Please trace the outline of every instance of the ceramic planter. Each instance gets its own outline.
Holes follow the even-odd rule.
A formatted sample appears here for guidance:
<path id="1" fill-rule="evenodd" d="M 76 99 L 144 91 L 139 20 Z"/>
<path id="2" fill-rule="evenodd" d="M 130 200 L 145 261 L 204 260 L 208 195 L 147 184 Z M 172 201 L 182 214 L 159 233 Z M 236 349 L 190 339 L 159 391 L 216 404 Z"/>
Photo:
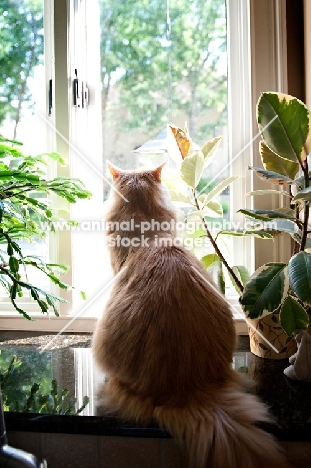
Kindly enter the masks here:
<path id="1" fill-rule="evenodd" d="M 250 351 L 257 356 L 269 359 L 286 359 L 293 355 L 297 349 L 297 345 L 295 339 L 291 337 L 288 337 L 282 328 L 279 321 L 279 313 L 273 313 L 258 319 L 247 319 L 250 341 Z M 278 353 L 268 344 L 270 343 L 277 349 Z"/>

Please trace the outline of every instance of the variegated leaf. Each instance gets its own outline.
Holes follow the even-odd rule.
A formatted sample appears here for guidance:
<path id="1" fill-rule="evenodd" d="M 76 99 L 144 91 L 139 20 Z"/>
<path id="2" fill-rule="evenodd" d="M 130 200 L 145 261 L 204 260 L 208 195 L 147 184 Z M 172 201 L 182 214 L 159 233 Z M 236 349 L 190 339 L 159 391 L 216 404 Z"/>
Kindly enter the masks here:
<path id="1" fill-rule="evenodd" d="M 300 300 L 304 303 L 311 305 L 311 254 L 303 251 L 295 255 L 290 259 L 288 267 L 290 286 Z"/>
<path id="2" fill-rule="evenodd" d="M 282 327 L 288 336 L 292 336 L 293 333 L 297 330 L 306 330 L 308 325 L 309 319 L 308 315 L 305 309 L 292 297 L 288 296 L 282 305 L 280 312 L 280 322 Z"/>
<path id="3" fill-rule="evenodd" d="M 281 174 L 290 178 L 290 179 L 294 179 L 296 175 L 299 170 L 299 164 L 297 161 L 295 162 L 283 158 L 279 155 L 274 152 L 261 140 L 259 149 L 261 156 L 262 162 L 265 170 L 270 171 Z"/>
<path id="4" fill-rule="evenodd" d="M 256 167 L 251 167 L 250 165 L 249 169 L 253 170 L 259 178 L 270 183 L 277 185 L 289 184 L 293 183 L 293 180 L 287 176 L 281 174 L 273 171 L 269 171 Z"/>
<path id="5" fill-rule="evenodd" d="M 269 314 L 276 310 L 282 303 L 288 293 L 289 287 L 289 281 L 287 273 L 287 264 L 281 263 L 268 263 L 257 269 L 245 286 L 243 294 L 240 299 L 241 304 L 247 317 L 252 319 L 261 317 Z"/>
<path id="6" fill-rule="evenodd" d="M 282 157 L 295 163 L 304 161 L 311 150 L 310 118 L 310 112 L 304 103 L 292 96 L 285 94 L 273 92 L 266 92 L 261 94 L 257 104 L 257 119 L 259 128 L 262 132 L 263 139 L 269 148 Z"/>

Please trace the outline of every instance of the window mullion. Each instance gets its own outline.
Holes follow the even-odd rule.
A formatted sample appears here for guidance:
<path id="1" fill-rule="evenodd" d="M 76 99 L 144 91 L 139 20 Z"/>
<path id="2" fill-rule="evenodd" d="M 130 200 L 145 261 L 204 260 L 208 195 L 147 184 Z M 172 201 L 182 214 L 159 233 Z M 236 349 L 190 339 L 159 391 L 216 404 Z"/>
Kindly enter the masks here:
<path id="1" fill-rule="evenodd" d="M 55 83 L 54 87 L 55 95 L 54 103 L 55 107 L 55 125 L 56 131 L 55 138 L 57 151 L 62 154 L 67 164 L 57 168 L 57 176 L 70 177 L 70 150 L 68 142 L 69 140 L 69 101 L 68 78 L 68 70 L 67 66 L 68 60 L 68 21 L 67 2 L 60 0 L 54 0 L 54 43 L 55 65 Z M 71 235 L 69 231 L 57 231 L 53 239 L 58 262 L 65 264 L 71 267 L 72 261 Z M 72 295 L 71 291 L 58 290 L 58 295 L 70 302 L 60 305 L 60 311 L 61 315 L 67 315 L 71 312 Z M 64 218 L 69 217 L 70 211 L 70 206 L 68 202 L 57 197 L 57 207 Z M 69 268 L 68 272 L 62 277 L 63 281 L 72 285 L 72 268 Z"/>

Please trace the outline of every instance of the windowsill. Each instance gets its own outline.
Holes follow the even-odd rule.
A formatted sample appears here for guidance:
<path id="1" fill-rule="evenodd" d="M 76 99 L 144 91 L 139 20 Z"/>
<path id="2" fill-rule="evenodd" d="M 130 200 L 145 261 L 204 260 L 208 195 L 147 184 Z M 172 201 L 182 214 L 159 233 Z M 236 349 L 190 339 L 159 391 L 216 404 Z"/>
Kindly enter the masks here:
<path id="1" fill-rule="evenodd" d="M 6 308 L 2 308 L 4 304 L 0 302 L 1 317 L 0 328 L 0 332 L 11 331 L 39 332 L 50 333 L 62 332 L 65 328 L 66 333 L 93 333 L 97 318 L 92 316 L 85 316 L 77 314 L 77 318 L 73 315 L 61 315 L 57 317 L 53 314 L 49 315 L 43 314 L 39 311 L 35 311 L 30 307 L 33 307 L 33 303 L 25 304 L 22 305 L 32 319 L 31 321 L 25 319 L 8 304 Z M 232 295 L 226 298 L 231 305 L 237 335 L 247 335 L 248 333 L 246 321 L 237 297 Z M 93 311 L 97 313 L 103 308 L 98 308 Z"/>
<path id="2" fill-rule="evenodd" d="M 103 382 L 103 376 L 94 370 L 90 352 L 91 334 L 77 334 L 73 335 L 63 335 L 57 338 L 44 352 L 47 357 L 51 356 L 51 378 L 57 378 L 59 391 L 65 387 L 81 401 L 84 395 L 88 395 L 91 401 L 89 405 L 80 416 L 69 416 L 29 413 L 6 412 L 5 417 L 8 431 L 18 431 L 46 433 L 78 434 L 112 436 L 120 436 L 150 438 L 170 438 L 169 434 L 154 425 L 144 427 L 117 419 L 97 414 L 95 395 L 90 394 L 96 387 L 95 383 Z M 310 384 L 291 381 L 284 376 L 283 370 L 288 364 L 288 360 L 281 360 L 277 361 L 259 358 L 249 352 L 248 343 L 248 336 L 239 338 L 239 345 L 234 356 L 234 367 L 248 374 L 256 383 L 255 391 L 258 395 L 270 408 L 277 424 L 262 426 L 268 431 L 274 434 L 280 441 L 298 441 L 302 442 L 311 440 L 311 399 Z M 0 335 L 2 355 L 9 354 L 10 350 L 22 360 L 25 353 L 30 357 L 30 353 L 36 354 L 48 344 L 53 336 L 35 332 L 29 333 L 5 332 L 1 331 Z M 38 375 L 30 377 L 30 384 L 38 380 Z"/>
<path id="3" fill-rule="evenodd" d="M 54 333 L 61 332 L 65 327 L 66 332 L 77 333 L 89 333 L 93 332 L 97 319 L 94 317 L 85 317 L 81 316 L 74 319 L 74 321 L 72 316 L 61 316 L 57 317 L 53 315 L 49 316 L 44 315 L 38 312 L 33 313 L 29 313 L 32 319 L 31 321 L 27 320 L 17 313 L 14 312 L 1 313 L 0 332 L 11 331 L 19 331 L 32 332 L 32 331 L 48 333 Z"/>

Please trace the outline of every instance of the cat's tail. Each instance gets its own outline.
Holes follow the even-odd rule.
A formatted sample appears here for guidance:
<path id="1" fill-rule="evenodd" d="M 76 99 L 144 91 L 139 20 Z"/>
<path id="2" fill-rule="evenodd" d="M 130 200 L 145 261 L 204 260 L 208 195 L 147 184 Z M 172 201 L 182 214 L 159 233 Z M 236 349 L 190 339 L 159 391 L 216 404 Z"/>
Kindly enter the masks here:
<path id="1" fill-rule="evenodd" d="M 113 378 L 101 388 L 100 399 L 107 415 L 107 410 L 133 420 L 145 423 L 156 420 L 160 427 L 169 431 L 185 450 L 189 468 L 289 468 L 282 450 L 271 434 L 258 427 L 257 423 L 271 421 L 266 408 L 256 397 L 245 392 L 236 373 L 232 371 L 231 380 L 204 391 L 194 391 L 191 397 L 192 402 L 183 407 L 163 405 L 155 407 L 151 398 L 141 398 L 118 380 Z"/>
<path id="2" fill-rule="evenodd" d="M 195 395 L 192 404 L 182 408 L 161 406 L 154 408 L 154 417 L 160 426 L 168 430 L 186 449 L 190 468 L 290 468 L 282 450 L 271 434 L 258 427 L 255 423 L 262 422 L 271 422 L 265 407 L 256 397 L 242 391 L 241 386 L 235 381 L 228 382 L 222 387 Z"/>

